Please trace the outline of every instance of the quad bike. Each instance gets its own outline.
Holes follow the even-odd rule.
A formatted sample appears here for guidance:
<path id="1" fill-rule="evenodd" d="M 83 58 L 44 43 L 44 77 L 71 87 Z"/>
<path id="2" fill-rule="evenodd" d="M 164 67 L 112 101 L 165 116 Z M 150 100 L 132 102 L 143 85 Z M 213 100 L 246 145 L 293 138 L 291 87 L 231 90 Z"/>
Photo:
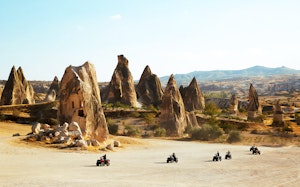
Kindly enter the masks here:
<path id="1" fill-rule="evenodd" d="M 213 157 L 213 161 L 221 161 L 222 160 L 221 156 L 217 155 L 216 155 L 214 156 Z"/>
<path id="2" fill-rule="evenodd" d="M 225 159 L 231 159 L 232 157 L 230 153 L 228 153 L 225 155 Z"/>
<path id="3" fill-rule="evenodd" d="M 170 155 L 167 159 L 167 163 L 171 163 L 176 162 L 177 163 L 178 162 L 178 158 L 173 156 L 174 155 Z"/>
<path id="4" fill-rule="evenodd" d="M 253 145 L 253 146 L 250 147 L 250 151 L 254 151 L 252 150 L 257 149 L 257 147 Z"/>
<path id="5" fill-rule="evenodd" d="M 259 148 L 255 148 L 252 150 L 252 154 L 259 154 L 260 155 L 261 154 L 260 150 L 257 149 Z"/>
<path id="6" fill-rule="evenodd" d="M 110 160 L 108 159 L 106 159 L 102 157 L 101 158 L 97 160 L 96 165 L 99 166 L 106 166 L 104 165 L 109 166 L 110 164 Z"/>

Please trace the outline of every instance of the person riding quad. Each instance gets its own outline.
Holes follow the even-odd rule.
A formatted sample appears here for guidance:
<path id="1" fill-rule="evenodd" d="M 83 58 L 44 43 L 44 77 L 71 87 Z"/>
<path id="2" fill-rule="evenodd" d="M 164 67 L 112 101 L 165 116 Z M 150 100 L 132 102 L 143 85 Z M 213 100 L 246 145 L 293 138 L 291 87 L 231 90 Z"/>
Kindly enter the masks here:
<path id="1" fill-rule="evenodd" d="M 175 153 L 172 154 L 172 155 L 172 156 L 175 161 L 176 157 Z"/>
<path id="2" fill-rule="evenodd" d="M 106 159 L 106 155 L 105 153 L 102 157 L 105 161 Z M 101 160 L 101 157 L 100 158 Z"/>

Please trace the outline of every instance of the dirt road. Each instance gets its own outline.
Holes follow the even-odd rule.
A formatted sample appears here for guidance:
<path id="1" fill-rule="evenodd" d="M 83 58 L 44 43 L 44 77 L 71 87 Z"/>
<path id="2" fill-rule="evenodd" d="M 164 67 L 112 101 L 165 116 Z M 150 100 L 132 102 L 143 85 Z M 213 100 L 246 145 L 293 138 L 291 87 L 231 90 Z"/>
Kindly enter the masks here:
<path id="1" fill-rule="evenodd" d="M 261 155 L 252 155 L 249 150 L 249 146 L 218 144 L 207 144 L 195 142 L 188 142 L 169 140 L 163 140 L 145 139 L 145 145 L 133 146 L 128 146 L 113 152 L 111 151 L 107 152 L 107 156 L 111 161 L 110 167 L 97 167 L 96 162 L 101 153 L 93 153 L 85 151 L 77 152 L 72 152 L 64 150 L 57 150 L 27 146 L 19 146 L 10 143 L 13 139 L 21 137 L 12 137 L 11 134 L 0 134 L 0 186 L 104 186 L 169 186 L 256 186 L 254 187 L 263 186 L 299 186 L 300 182 L 300 147 L 280 147 L 276 148 L 266 147 L 259 147 L 262 153 Z M 166 159 L 174 151 L 180 159 L 178 163 L 167 164 Z M 212 162 L 212 157 L 218 150 L 223 158 L 222 162 Z M 227 150 L 231 151 L 233 158 L 232 160 L 224 160 L 224 155 Z"/>

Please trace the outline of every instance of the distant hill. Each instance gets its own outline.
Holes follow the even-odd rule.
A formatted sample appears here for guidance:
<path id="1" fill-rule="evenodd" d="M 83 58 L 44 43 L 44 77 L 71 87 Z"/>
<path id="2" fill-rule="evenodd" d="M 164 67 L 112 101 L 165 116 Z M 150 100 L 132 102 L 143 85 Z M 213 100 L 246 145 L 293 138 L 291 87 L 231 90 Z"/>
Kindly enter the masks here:
<path id="1" fill-rule="evenodd" d="M 284 66 L 275 68 L 270 68 L 262 66 L 256 66 L 245 69 L 239 70 L 223 70 L 201 71 L 196 71 L 185 74 L 174 74 L 174 76 L 178 85 L 188 85 L 194 77 L 196 78 L 198 82 L 214 81 L 215 80 L 233 79 L 245 77 L 258 77 L 256 76 L 264 77 L 274 75 L 285 75 L 300 74 L 300 70 L 297 70 L 285 67 Z M 170 76 L 162 76 L 164 77 L 160 77 L 160 78 L 162 85 L 166 85 L 168 81 L 169 77 Z"/>

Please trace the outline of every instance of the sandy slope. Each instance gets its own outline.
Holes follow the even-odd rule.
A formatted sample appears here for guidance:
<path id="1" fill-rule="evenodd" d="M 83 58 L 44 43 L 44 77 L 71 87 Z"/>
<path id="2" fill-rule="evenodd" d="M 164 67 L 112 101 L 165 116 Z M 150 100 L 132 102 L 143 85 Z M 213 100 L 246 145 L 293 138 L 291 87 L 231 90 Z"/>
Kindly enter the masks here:
<path id="1" fill-rule="evenodd" d="M 208 144 L 193 142 L 187 142 L 167 140 L 160 140 L 146 139 L 144 145 L 134 146 L 129 146 L 119 149 L 114 152 L 107 152 L 107 156 L 111 159 L 111 166 L 107 167 L 97 167 L 95 163 L 100 154 L 83 151 L 79 152 L 74 152 L 33 147 L 28 145 L 18 146 L 9 142 L 19 137 L 13 137 L 8 133 L 4 133 L 2 129 L 0 132 L 0 186 L 119 186 L 117 187 L 128 186 L 295 186 L 299 186 L 300 182 L 300 147 L 282 147 L 278 148 L 260 147 L 263 155 L 251 155 L 248 146 L 217 144 Z M 218 150 L 223 157 L 228 148 L 232 151 L 233 159 L 216 162 L 211 161 L 213 154 Z M 175 151 L 179 158 L 179 163 L 175 164 L 166 164 L 166 157 Z"/>

